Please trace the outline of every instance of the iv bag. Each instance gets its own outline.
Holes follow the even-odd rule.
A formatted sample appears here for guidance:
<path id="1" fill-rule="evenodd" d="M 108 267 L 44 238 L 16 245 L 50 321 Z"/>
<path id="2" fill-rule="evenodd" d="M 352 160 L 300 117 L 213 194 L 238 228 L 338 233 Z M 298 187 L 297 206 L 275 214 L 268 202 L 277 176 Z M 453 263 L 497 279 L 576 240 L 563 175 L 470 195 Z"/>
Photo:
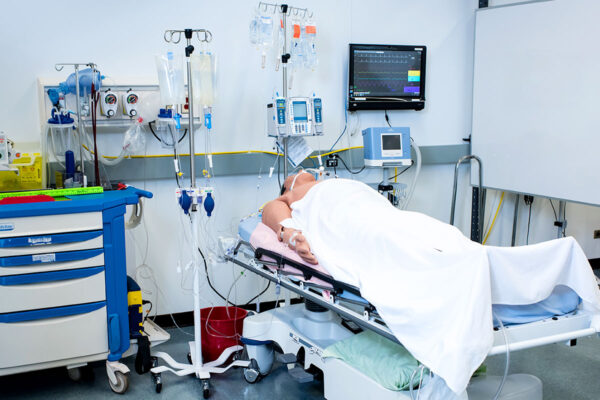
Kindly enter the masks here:
<path id="1" fill-rule="evenodd" d="M 216 60 L 213 54 L 207 52 L 205 53 L 193 54 L 191 57 L 192 81 L 193 97 L 194 103 L 200 105 L 207 107 L 211 107 L 214 103 L 215 98 L 216 78 Z"/>
<path id="2" fill-rule="evenodd" d="M 165 55 L 156 55 L 156 64 L 160 89 L 161 105 L 166 105 L 185 104 L 186 98 L 184 84 L 183 59 L 181 55 L 175 56 L 171 51 Z"/>
<path id="3" fill-rule="evenodd" d="M 304 62 L 307 69 L 313 70 L 317 67 L 318 63 L 318 58 L 316 48 L 316 36 L 317 32 L 316 25 L 310 21 L 304 26 L 304 36 L 305 52 L 304 50 L 305 57 Z"/>

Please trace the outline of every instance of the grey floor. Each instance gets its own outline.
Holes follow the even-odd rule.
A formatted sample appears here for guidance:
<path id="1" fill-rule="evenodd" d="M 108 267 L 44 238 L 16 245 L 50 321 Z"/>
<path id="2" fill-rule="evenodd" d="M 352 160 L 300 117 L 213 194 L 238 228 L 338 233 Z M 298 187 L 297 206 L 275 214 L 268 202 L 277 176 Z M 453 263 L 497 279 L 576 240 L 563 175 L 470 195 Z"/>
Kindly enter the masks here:
<path id="1" fill-rule="evenodd" d="M 80 382 L 73 382 L 68 378 L 64 368 L 0 377 L 0 399 L 59 399 L 63 400 L 80 399 L 92 400 L 109 398 L 136 399 L 174 399 L 181 400 L 202 398 L 202 391 L 198 381 L 190 377 L 181 378 L 167 373 L 163 373 L 163 390 L 161 394 L 156 394 L 149 374 L 137 375 L 134 370 L 133 356 L 124 361 L 132 369 L 129 391 L 121 397 L 110 391 L 103 363 L 94 363 Z M 544 383 L 544 399 L 551 400 L 575 399 L 580 400 L 600 400 L 600 339 L 594 337 L 581 339 L 574 348 L 558 344 L 512 353 L 510 373 L 528 373 L 538 376 Z M 323 384 L 318 381 L 306 384 L 299 384 L 292 380 L 283 366 L 276 366 L 274 371 L 256 384 L 248 385 L 242 377 L 240 369 L 230 370 L 227 374 L 214 376 L 211 380 L 211 399 L 218 400 L 241 399 L 323 399 Z M 178 360 L 184 361 L 188 350 L 185 343 L 191 337 L 175 329 L 170 331 L 173 338 L 159 349 L 168 352 Z M 488 374 L 500 375 L 504 369 L 505 356 L 496 356 L 487 360 Z M 191 328 L 183 328 L 186 332 L 191 333 Z"/>

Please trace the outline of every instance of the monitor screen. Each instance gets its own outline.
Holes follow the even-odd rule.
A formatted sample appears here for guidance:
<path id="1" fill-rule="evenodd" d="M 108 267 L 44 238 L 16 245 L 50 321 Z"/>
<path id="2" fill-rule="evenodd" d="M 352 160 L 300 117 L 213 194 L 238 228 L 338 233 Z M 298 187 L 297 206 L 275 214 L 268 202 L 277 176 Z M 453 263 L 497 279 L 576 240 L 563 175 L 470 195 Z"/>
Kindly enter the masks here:
<path id="1" fill-rule="evenodd" d="M 382 144 L 382 149 L 385 150 L 401 150 L 401 134 L 384 134 L 381 136 Z"/>
<path id="2" fill-rule="evenodd" d="M 421 46 L 371 45 L 366 45 L 350 44 L 349 109 L 386 109 L 409 108 L 422 109 L 424 105 L 426 48 Z M 394 103 L 408 103 L 404 105 L 394 105 Z M 360 107 L 369 103 L 370 106 Z M 409 103 L 419 103 L 414 105 Z"/>
<path id="3" fill-rule="evenodd" d="M 292 105 L 293 109 L 294 120 L 302 121 L 306 121 L 308 117 L 307 112 L 307 103 L 303 101 L 294 101 Z"/>

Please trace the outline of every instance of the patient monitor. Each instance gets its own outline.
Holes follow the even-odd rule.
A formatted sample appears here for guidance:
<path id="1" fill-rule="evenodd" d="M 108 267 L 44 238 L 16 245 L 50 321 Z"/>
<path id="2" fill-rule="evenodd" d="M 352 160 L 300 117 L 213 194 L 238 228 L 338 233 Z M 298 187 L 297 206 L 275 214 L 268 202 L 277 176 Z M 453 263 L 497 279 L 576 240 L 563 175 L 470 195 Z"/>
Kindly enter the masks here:
<path id="1" fill-rule="evenodd" d="M 363 130 L 364 158 L 364 164 L 368 167 L 383 167 L 410 166 L 412 162 L 411 156 L 410 133 L 410 128 L 406 127 L 372 127 Z"/>
<path id="2" fill-rule="evenodd" d="M 289 98 L 277 97 L 275 102 L 267 105 L 268 131 L 269 136 L 305 136 L 318 135 L 323 133 L 322 122 L 322 100 L 319 98 L 297 97 L 287 97 Z"/>

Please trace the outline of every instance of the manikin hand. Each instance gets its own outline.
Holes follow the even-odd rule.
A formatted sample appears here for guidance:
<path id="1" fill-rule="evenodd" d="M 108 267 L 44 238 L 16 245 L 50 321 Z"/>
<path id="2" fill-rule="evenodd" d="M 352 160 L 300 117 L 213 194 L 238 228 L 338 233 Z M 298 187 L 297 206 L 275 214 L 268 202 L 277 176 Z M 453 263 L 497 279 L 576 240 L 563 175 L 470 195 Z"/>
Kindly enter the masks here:
<path id="1" fill-rule="evenodd" d="M 312 264 L 317 264 L 318 262 L 316 258 L 310 250 L 310 247 L 305 236 L 301 232 L 294 229 L 285 229 L 283 236 L 283 240 L 287 243 L 290 248 L 296 251 L 299 256 L 306 262 Z"/>
<path id="2" fill-rule="evenodd" d="M 296 243 L 295 250 L 302 259 L 308 263 L 312 264 L 316 264 L 319 262 L 311 251 L 310 247 L 305 237 L 300 233 L 295 237 Z"/>

